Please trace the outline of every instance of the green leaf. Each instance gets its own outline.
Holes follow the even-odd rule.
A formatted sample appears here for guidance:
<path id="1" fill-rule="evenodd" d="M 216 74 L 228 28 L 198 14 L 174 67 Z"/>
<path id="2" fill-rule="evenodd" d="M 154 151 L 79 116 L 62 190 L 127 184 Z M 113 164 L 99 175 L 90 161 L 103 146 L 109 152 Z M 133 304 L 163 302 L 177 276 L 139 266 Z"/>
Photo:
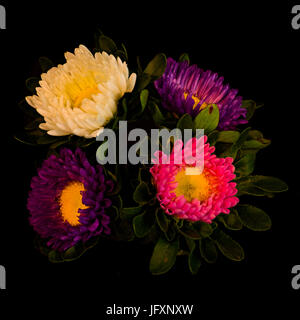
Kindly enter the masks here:
<path id="1" fill-rule="evenodd" d="M 230 143 L 236 143 L 240 136 L 240 133 L 237 131 L 220 131 L 218 135 L 217 142 Z"/>
<path id="2" fill-rule="evenodd" d="M 149 170 L 149 168 L 145 168 L 146 167 L 142 168 L 139 168 L 138 179 L 139 182 L 145 181 L 143 182 L 148 182 L 150 181 L 152 176 Z"/>
<path id="3" fill-rule="evenodd" d="M 192 117 L 188 114 L 184 114 L 178 121 L 177 124 L 177 128 L 181 130 L 188 129 L 193 129 L 193 121 Z"/>
<path id="4" fill-rule="evenodd" d="M 14 139 L 24 144 L 32 146 L 37 146 L 36 138 L 25 133 L 18 133 L 14 135 Z"/>
<path id="5" fill-rule="evenodd" d="M 165 122 L 165 119 L 159 108 L 155 102 L 151 101 L 148 103 L 148 107 L 152 116 L 153 120 L 157 126 L 159 126 Z"/>
<path id="6" fill-rule="evenodd" d="M 222 222 L 227 229 L 234 230 L 241 230 L 243 226 L 243 225 L 238 214 L 236 209 L 233 208 L 229 214 L 220 215 L 218 216 L 219 218 L 218 220 Z"/>
<path id="7" fill-rule="evenodd" d="M 247 195 L 254 196 L 269 196 L 271 193 L 264 191 L 261 189 L 255 186 L 250 182 L 246 183 L 242 183 L 237 185 L 238 192 L 237 196 Z"/>
<path id="8" fill-rule="evenodd" d="M 254 140 L 249 140 L 245 141 L 244 146 L 243 144 L 243 149 L 261 149 L 268 147 L 271 143 L 271 140 L 265 139 L 260 141 Z"/>
<path id="9" fill-rule="evenodd" d="M 148 74 L 143 73 L 139 75 L 137 79 L 137 87 L 139 91 L 140 91 L 147 87 L 152 80 L 152 76 Z"/>
<path id="10" fill-rule="evenodd" d="M 269 196 L 275 193 L 283 192 L 288 190 L 288 187 L 286 183 L 279 179 L 274 177 L 256 175 L 258 176 L 248 176 L 247 178 L 243 178 L 237 181 L 238 183 L 237 187 L 239 192 L 238 191 L 238 195 L 247 194 L 257 196 Z"/>
<path id="11" fill-rule="evenodd" d="M 52 144 L 57 142 L 63 139 L 60 138 L 62 137 L 52 136 L 51 136 L 47 134 L 43 136 L 42 136 L 37 139 L 37 143 L 41 145 L 43 145 Z"/>
<path id="12" fill-rule="evenodd" d="M 156 220 L 161 230 L 165 233 L 167 232 L 169 224 L 169 219 L 168 219 L 166 214 L 161 208 L 157 208 L 155 215 L 156 215 Z"/>
<path id="13" fill-rule="evenodd" d="M 24 129 L 27 131 L 39 130 L 44 133 L 46 131 L 41 131 L 43 130 L 39 129 L 39 125 L 43 122 L 43 118 L 37 117 L 39 118 L 37 118 L 32 121 L 28 123 L 24 126 Z"/>
<path id="14" fill-rule="evenodd" d="M 127 119 L 128 109 L 126 98 L 123 98 L 121 104 L 123 112 L 121 116 L 120 115 L 119 120 L 125 120 Z"/>
<path id="15" fill-rule="evenodd" d="M 122 43 L 121 46 L 124 53 L 125 59 L 127 62 L 128 60 L 128 53 L 125 45 Z"/>
<path id="16" fill-rule="evenodd" d="M 253 172 L 255 167 L 256 154 L 254 153 L 250 153 L 243 156 L 243 157 L 234 164 L 235 168 L 235 172 L 239 177 L 243 176 L 247 176 Z"/>
<path id="17" fill-rule="evenodd" d="M 208 263 L 215 263 L 217 259 L 218 254 L 217 249 L 213 241 L 209 238 L 207 238 L 199 240 L 199 243 L 200 253 L 204 260 Z"/>
<path id="18" fill-rule="evenodd" d="M 176 226 L 174 223 L 175 222 L 170 221 L 172 222 L 169 222 L 169 225 L 167 231 L 165 232 L 165 236 L 167 240 L 171 242 L 172 241 L 176 238 L 177 234 L 178 234 Z"/>
<path id="19" fill-rule="evenodd" d="M 113 196 L 117 195 L 120 191 L 122 187 L 122 181 L 117 174 L 118 173 L 113 173 L 107 169 L 106 170 L 107 174 L 112 181 L 113 181 L 114 185 L 114 189 L 110 192 L 109 191 L 109 196 Z"/>
<path id="20" fill-rule="evenodd" d="M 237 152 L 241 149 L 243 144 L 246 140 L 248 136 L 248 134 L 251 128 L 249 127 L 242 131 L 239 137 L 235 143 L 227 150 L 220 156 L 223 157 L 231 157 L 234 159 L 236 158 L 237 154 Z"/>
<path id="21" fill-rule="evenodd" d="M 242 102 L 242 106 L 240 107 L 248 109 L 247 110 L 247 114 L 246 119 L 249 121 L 252 117 L 253 116 L 256 109 L 256 103 L 252 100 L 243 100 Z"/>
<path id="22" fill-rule="evenodd" d="M 36 119 L 38 116 L 40 119 L 40 116 L 35 109 L 28 104 L 24 98 L 23 100 L 18 103 L 18 107 L 19 107 L 21 111 L 30 117 Z"/>
<path id="23" fill-rule="evenodd" d="M 251 205 L 238 205 L 237 209 L 239 214 L 239 216 L 243 224 L 248 228 L 254 231 L 265 231 L 270 229 L 272 224 L 270 217 L 262 210 Z"/>
<path id="24" fill-rule="evenodd" d="M 158 275 L 163 274 L 167 272 L 172 268 L 176 261 L 176 257 L 179 249 L 179 241 L 180 240 L 176 239 L 171 242 L 167 241 L 165 238 L 161 237 L 156 244 L 150 262 L 150 272 L 155 275 Z"/>
<path id="25" fill-rule="evenodd" d="M 51 149 L 55 149 L 67 143 L 69 143 L 70 139 L 69 141 L 69 136 L 68 138 L 59 140 L 58 141 L 51 144 L 49 148 Z"/>
<path id="26" fill-rule="evenodd" d="M 59 263 L 64 262 L 64 260 L 62 255 L 63 254 L 55 250 L 51 250 L 48 254 L 48 260 L 52 263 Z"/>
<path id="27" fill-rule="evenodd" d="M 217 130 L 213 130 L 215 131 L 210 132 L 207 137 L 208 137 L 208 143 L 212 146 L 213 146 L 217 143 L 218 139 L 219 133 Z"/>
<path id="28" fill-rule="evenodd" d="M 40 86 L 39 85 L 39 83 L 40 79 L 36 77 L 31 77 L 26 80 L 25 84 L 27 88 L 32 94 L 36 94 L 36 87 Z"/>
<path id="29" fill-rule="evenodd" d="M 211 226 L 209 224 L 202 222 L 196 222 L 192 223 L 184 223 L 183 227 L 178 229 L 179 232 L 186 237 L 190 238 L 191 239 L 196 240 L 210 236 L 213 231 Z"/>
<path id="30" fill-rule="evenodd" d="M 188 54 L 186 53 L 182 53 L 184 54 L 181 54 L 178 61 L 181 62 L 188 61 L 186 62 L 190 63 L 190 59 Z"/>
<path id="31" fill-rule="evenodd" d="M 55 67 L 54 63 L 48 58 L 46 57 L 40 57 L 39 59 L 39 63 L 43 73 L 45 73 L 49 71 L 52 67 Z"/>
<path id="32" fill-rule="evenodd" d="M 134 192 L 133 197 L 134 201 L 140 204 L 144 204 L 148 203 L 151 199 L 151 197 L 150 192 L 148 186 L 145 182 L 140 182 L 140 184 L 139 184 Z"/>
<path id="33" fill-rule="evenodd" d="M 189 268 L 191 272 L 193 275 L 197 274 L 201 265 L 201 261 L 200 254 L 199 250 L 196 249 L 196 246 L 194 246 L 193 251 L 192 249 L 188 257 L 188 262 Z"/>
<path id="34" fill-rule="evenodd" d="M 208 237 L 212 234 L 213 230 L 213 229 L 212 225 L 204 222 L 195 222 L 194 225 L 195 229 L 199 232 L 202 238 L 204 238 Z"/>
<path id="35" fill-rule="evenodd" d="M 144 207 L 140 206 L 138 207 L 134 207 L 122 208 L 121 213 L 121 218 L 128 218 L 133 217 L 142 212 L 143 208 Z"/>
<path id="36" fill-rule="evenodd" d="M 149 95 L 149 91 L 146 89 L 145 89 L 141 91 L 140 96 L 140 100 L 142 108 L 141 114 L 143 112 L 146 107 L 148 100 Z"/>
<path id="37" fill-rule="evenodd" d="M 242 247 L 234 240 L 231 237 L 220 230 L 216 230 L 213 235 L 213 240 L 214 238 L 215 243 L 224 256 L 231 260 L 236 261 L 240 261 L 244 259 L 244 251 Z"/>
<path id="38" fill-rule="evenodd" d="M 75 246 L 70 248 L 63 253 L 63 259 L 66 261 L 72 261 L 77 259 L 82 255 L 84 251 L 83 246 L 80 251 L 78 246 Z"/>
<path id="39" fill-rule="evenodd" d="M 254 186 L 264 191 L 275 193 L 283 192 L 288 190 L 288 185 L 283 181 L 278 178 L 269 176 L 264 176 L 256 175 L 258 176 L 253 176 L 250 181 L 251 181 Z"/>
<path id="40" fill-rule="evenodd" d="M 145 211 L 145 212 L 137 216 L 133 219 L 133 229 L 135 233 L 135 234 L 138 238 L 142 238 L 146 236 L 151 230 L 155 222 L 155 215 L 153 212 L 149 211 Z"/>
<path id="41" fill-rule="evenodd" d="M 144 73 L 150 75 L 153 79 L 157 79 L 161 77 L 163 74 L 166 68 L 167 64 L 167 59 L 165 54 L 161 53 L 159 53 L 149 62 L 145 70 L 144 69 Z"/>
<path id="42" fill-rule="evenodd" d="M 250 130 L 246 141 L 244 143 L 242 147 L 242 148 L 247 150 L 249 149 L 258 150 L 266 147 L 270 145 L 271 141 L 272 140 L 266 139 L 264 138 L 262 133 L 260 131 L 256 130 Z"/>
<path id="43" fill-rule="evenodd" d="M 198 114 L 194 120 L 194 129 L 204 129 L 206 135 L 208 134 L 217 128 L 219 121 L 219 109 L 217 105 L 213 104 L 208 106 Z"/>
<path id="44" fill-rule="evenodd" d="M 99 38 L 99 46 L 101 51 L 104 51 L 108 53 L 108 54 L 112 54 L 116 52 L 117 51 L 117 47 L 114 41 L 110 38 L 104 35 L 101 35 Z"/>

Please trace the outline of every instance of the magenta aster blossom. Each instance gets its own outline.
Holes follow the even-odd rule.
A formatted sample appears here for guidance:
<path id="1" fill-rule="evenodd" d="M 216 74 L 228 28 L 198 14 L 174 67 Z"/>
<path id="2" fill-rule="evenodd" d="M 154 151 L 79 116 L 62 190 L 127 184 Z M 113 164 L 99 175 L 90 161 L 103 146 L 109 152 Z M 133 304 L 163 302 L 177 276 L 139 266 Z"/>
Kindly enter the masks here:
<path id="1" fill-rule="evenodd" d="M 85 154 L 78 148 L 75 153 L 68 149 L 62 149 L 59 156 L 51 155 L 48 159 L 43 162 L 42 166 L 38 171 L 38 175 L 32 179 L 31 184 L 27 207 L 30 213 L 30 222 L 36 232 L 43 238 L 48 240 L 47 245 L 59 251 L 63 251 L 73 246 L 80 241 L 85 242 L 92 237 L 102 233 L 106 234 L 110 234 L 110 230 L 109 226 L 110 218 L 105 211 L 111 205 L 111 201 L 106 198 L 106 192 L 112 191 L 113 185 L 111 180 L 106 180 L 101 166 L 94 167 L 90 165 Z"/>
<path id="2" fill-rule="evenodd" d="M 169 156 L 160 151 L 155 154 L 154 164 L 150 171 L 153 177 L 157 192 L 157 198 L 166 213 L 181 219 L 186 219 L 190 221 L 202 221 L 210 224 L 216 216 L 222 213 L 228 214 L 230 212 L 229 208 L 233 207 L 240 201 L 235 195 L 237 192 L 236 183 L 230 181 L 235 178 L 234 170 L 233 159 L 229 157 L 225 158 L 218 158 L 213 153 L 215 148 L 208 145 L 206 136 L 202 136 L 200 139 L 192 138 L 183 147 L 183 143 L 180 139 L 175 142 L 173 150 Z M 204 158 L 204 165 L 202 173 L 197 170 L 197 166 L 199 162 L 198 153 L 196 147 L 197 144 L 202 145 Z M 179 156 L 183 159 L 182 164 L 176 164 Z M 194 162 L 190 160 L 194 158 Z M 189 159 L 189 162 L 184 160 Z"/>
<path id="3" fill-rule="evenodd" d="M 219 130 L 234 130 L 237 125 L 247 123 L 246 116 L 247 110 L 241 107 L 242 103 L 242 98 L 237 96 L 238 90 L 232 89 L 227 85 L 223 84 L 223 77 L 219 77 L 218 74 L 211 71 L 205 71 L 199 68 L 195 65 L 189 66 L 188 62 L 177 62 L 168 57 L 166 70 L 161 78 L 155 81 L 155 86 L 162 100 L 162 106 L 170 111 L 180 115 L 187 113 L 194 117 L 205 108 L 212 104 L 216 104 L 220 112 L 220 119 L 218 127 Z"/>

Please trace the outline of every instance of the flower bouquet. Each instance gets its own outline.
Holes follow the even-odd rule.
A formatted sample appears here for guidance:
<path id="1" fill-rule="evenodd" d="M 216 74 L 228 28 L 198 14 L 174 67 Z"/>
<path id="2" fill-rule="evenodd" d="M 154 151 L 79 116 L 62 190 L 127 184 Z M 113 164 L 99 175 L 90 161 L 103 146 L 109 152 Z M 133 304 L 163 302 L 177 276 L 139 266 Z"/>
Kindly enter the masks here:
<path id="1" fill-rule="evenodd" d="M 271 141 L 249 125 L 254 112 L 262 106 L 251 100 L 245 100 L 216 73 L 203 70 L 196 65 L 190 63 L 188 54 L 183 54 L 176 60 L 159 53 L 144 68 L 138 57 L 136 66 L 127 67 L 128 57 L 124 44 L 118 47 L 113 40 L 99 32 L 95 38 L 96 44 L 93 52 L 82 45 L 72 53 L 65 53 L 66 64 L 57 66 L 45 56 L 39 59 L 41 74 L 40 78 L 28 78 L 26 85 L 31 94 L 19 104 L 24 113 L 25 128 L 14 137 L 21 142 L 38 147 L 45 156 L 32 180 L 28 200 L 29 221 L 36 233 L 35 246 L 53 263 L 76 260 L 88 249 L 95 246 L 104 237 L 113 241 L 136 241 L 142 246 L 153 246 L 153 254 L 149 257 L 151 274 L 163 274 L 171 269 L 179 256 L 186 256 L 187 264 L 192 274 L 196 274 L 202 263 L 215 263 L 219 253 L 234 261 L 241 261 L 244 257 L 244 252 L 240 244 L 231 238 L 232 231 L 247 228 L 256 231 L 268 230 L 271 226 L 271 219 L 263 210 L 253 205 L 249 196 L 272 198 L 275 194 L 288 190 L 287 184 L 277 178 L 255 174 L 256 153 L 269 146 Z"/>

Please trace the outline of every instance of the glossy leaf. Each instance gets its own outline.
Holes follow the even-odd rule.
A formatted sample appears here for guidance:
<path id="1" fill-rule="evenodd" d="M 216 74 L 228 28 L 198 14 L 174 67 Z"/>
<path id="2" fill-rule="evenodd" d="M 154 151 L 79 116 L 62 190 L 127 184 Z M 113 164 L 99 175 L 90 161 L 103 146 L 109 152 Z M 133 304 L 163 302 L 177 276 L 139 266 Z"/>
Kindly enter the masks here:
<path id="1" fill-rule="evenodd" d="M 190 59 L 188 54 L 186 53 L 182 53 L 184 54 L 181 54 L 178 60 L 179 62 L 188 61 L 186 62 L 190 63 Z"/>
<path id="2" fill-rule="evenodd" d="M 158 225 L 163 232 L 166 233 L 168 229 L 169 223 L 169 219 L 167 217 L 166 213 L 160 208 L 159 207 L 156 211 L 155 216 L 156 214 L 156 220 L 158 224 Z"/>
<path id="3" fill-rule="evenodd" d="M 156 244 L 150 262 L 150 272 L 155 275 L 158 275 L 163 274 L 167 272 L 172 268 L 176 261 L 176 257 L 179 249 L 179 243 L 178 239 L 176 239 L 171 242 L 167 241 L 164 237 L 161 237 Z"/>
<path id="4" fill-rule="evenodd" d="M 188 129 L 193 129 L 193 121 L 192 117 L 188 114 L 184 114 L 178 121 L 177 124 L 177 128 L 181 130 Z"/>
<path id="5" fill-rule="evenodd" d="M 145 70 L 144 69 L 144 73 L 149 75 L 153 78 L 156 79 L 160 78 L 163 74 L 166 68 L 167 64 L 167 59 L 164 53 L 159 53 L 149 62 Z"/>
<path id="6" fill-rule="evenodd" d="M 135 234 L 138 238 L 142 238 L 146 236 L 151 230 L 155 222 L 155 215 L 154 213 L 149 211 L 145 211 L 145 212 L 137 216 L 133 219 L 133 229 L 135 233 Z"/>
<path id="7" fill-rule="evenodd" d="M 253 172 L 255 167 L 256 154 L 254 153 L 250 153 L 245 155 L 234 164 L 235 168 L 235 172 L 239 177 L 243 176 L 247 176 Z"/>
<path id="8" fill-rule="evenodd" d="M 147 104 L 149 95 L 149 91 L 146 89 L 145 89 L 141 91 L 140 96 L 140 100 L 142 108 L 141 114 L 143 112 Z"/>
<path id="9" fill-rule="evenodd" d="M 234 143 L 239 139 L 240 135 L 241 134 L 237 131 L 222 131 L 218 133 L 217 142 L 228 143 Z"/>
<path id="10" fill-rule="evenodd" d="M 194 129 L 204 129 L 204 131 L 206 135 L 208 134 L 217 128 L 219 121 L 219 109 L 217 105 L 214 104 L 207 107 L 199 113 L 196 117 L 194 121 Z"/>
<path id="11" fill-rule="evenodd" d="M 143 207 L 141 206 L 137 207 L 132 207 L 122 208 L 121 213 L 121 218 L 128 218 L 133 217 L 142 212 L 143 211 Z"/>
<path id="12" fill-rule="evenodd" d="M 45 57 L 40 57 L 39 59 L 39 63 L 41 68 L 44 73 L 49 71 L 52 67 L 55 67 L 55 65 L 49 58 Z"/>
<path id="13" fill-rule="evenodd" d="M 27 79 L 25 83 L 27 88 L 32 94 L 36 94 L 36 87 L 40 86 L 39 85 L 39 83 L 40 79 L 36 77 L 31 77 Z"/>
<path id="14" fill-rule="evenodd" d="M 145 204 L 149 202 L 151 198 L 151 197 L 147 184 L 144 182 L 140 182 L 140 184 L 139 184 L 134 192 L 133 197 L 134 201 L 140 204 Z"/>
<path id="15" fill-rule="evenodd" d="M 153 120 L 157 126 L 159 126 L 164 123 L 165 119 L 159 108 L 155 102 L 151 101 L 152 102 L 149 102 L 148 106 L 153 119 Z"/>
<path id="16" fill-rule="evenodd" d="M 101 35 L 99 38 L 99 46 L 101 51 L 104 51 L 108 53 L 108 54 L 112 54 L 116 52 L 117 51 L 117 47 L 114 41 L 110 38 L 104 35 Z"/>
<path id="17" fill-rule="evenodd" d="M 199 240 L 199 243 L 200 253 L 203 259 L 208 263 L 215 263 L 217 259 L 218 255 L 217 249 L 215 243 L 214 245 L 214 241 L 209 238 L 207 238 Z"/>
<path id="18" fill-rule="evenodd" d="M 221 230 L 217 230 L 214 234 L 214 238 L 215 243 L 224 256 L 231 260 L 236 261 L 240 261 L 244 259 L 244 251 L 240 244 L 238 243 L 229 236 L 222 231 Z"/>
<path id="19" fill-rule="evenodd" d="M 239 214 L 239 216 L 243 224 L 248 228 L 254 231 L 265 231 L 270 229 L 272 224 L 270 217 L 261 209 L 255 207 L 251 205 L 238 205 L 237 209 Z"/>
<path id="20" fill-rule="evenodd" d="M 243 226 L 243 225 L 238 214 L 236 209 L 234 207 L 229 214 L 220 215 L 218 220 L 222 222 L 227 229 L 234 230 L 241 230 Z"/>
<path id="21" fill-rule="evenodd" d="M 188 262 L 189 268 L 191 272 L 193 275 L 197 274 L 201 265 L 201 260 L 200 253 L 196 246 L 194 246 L 193 251 L 192 249 L 188 257 Z"/>

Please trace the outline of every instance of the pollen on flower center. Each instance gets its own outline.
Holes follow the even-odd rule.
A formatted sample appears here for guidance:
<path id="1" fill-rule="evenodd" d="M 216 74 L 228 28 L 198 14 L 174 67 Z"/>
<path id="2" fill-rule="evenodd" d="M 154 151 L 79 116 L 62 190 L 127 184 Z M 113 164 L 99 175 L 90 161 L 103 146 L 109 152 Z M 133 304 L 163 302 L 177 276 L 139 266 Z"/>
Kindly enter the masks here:
<path id="1" fill-rule="evenodd" d="M 60 205 L 60 211 L 62 215 L 63 220 L 68 222 L 71 226 L 76 226 L 80 224 L 79 219 L 80 213 L 77 211 L 80 209 L 84 209 L 89 208 L 82 203 L 82 191 L 86 191 L 85 190 L 83 183 L 75 181 L 69 184 L 65 187 L 61 193 L 59 201 Z"/>
<path id="2" fill-rule="evenodd" d="M 183 169 L 178 172 L 175 177 L 175 181 L 179 184 L 178 185 L 175 190 L 176 197 L 183 195 L 187 201 L 192 201 L 193 199 L 197 199 L 201 201 L 205 201 L 209 197 L 210 193 L 210 187 L 209 182 L 204 173 L 200 174 L 192 175 L 186 174 L 186 170 Z"/>
<path id="3" fill-rule="evenodd" d="M 82 91 L 77 97 L 74 102 L 74 107 L 76 108 L 80 106 L 83 99 L 87 98 L 91 98 L 92 95 L 100 93 L 100 92 L 97 87 L 93 87 L 95 88 L 88 88 Z"/>
<path id="4" fill-rule="evenodd" d="M 200 100 L 197 96 L 192 95 L 192 98 L 194 101 L 193 109 L 195 109 L 195 107 L 199 104 Z M 199 111 L 200 110 L 201 110 L 205 109 L 208 105 L 205 101 L 200 107 Z M 187 99 L 188 93 L 185 92 L 184 94 L 184 98 Z"/>
<path id="5" fill-rule="evenodd" d="M 76 77 L 71 77 L 70 81 L 66 83 L 64 91 L 67 96 L 68 97 L 69 97 L 72 102 L 72 107 L 75 108 L 79 108 L 82 102 L 85 98 L 91 98 L 92 95 L 100 93 L 95 79 L 95 75 L 91 72 L 85 72 L 87 73 L 81 76 L 79 75 Z"/>

